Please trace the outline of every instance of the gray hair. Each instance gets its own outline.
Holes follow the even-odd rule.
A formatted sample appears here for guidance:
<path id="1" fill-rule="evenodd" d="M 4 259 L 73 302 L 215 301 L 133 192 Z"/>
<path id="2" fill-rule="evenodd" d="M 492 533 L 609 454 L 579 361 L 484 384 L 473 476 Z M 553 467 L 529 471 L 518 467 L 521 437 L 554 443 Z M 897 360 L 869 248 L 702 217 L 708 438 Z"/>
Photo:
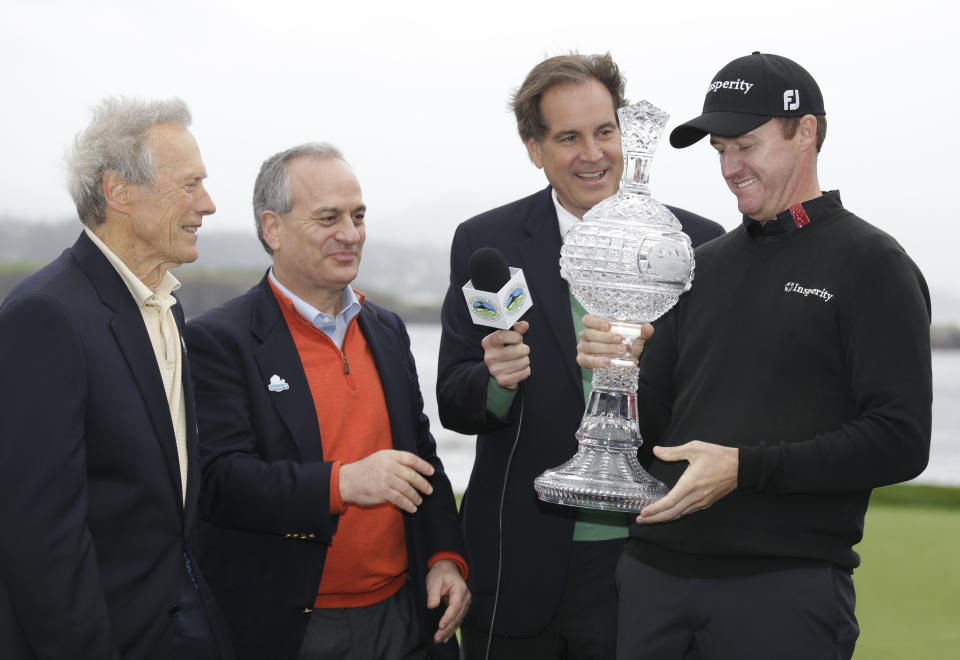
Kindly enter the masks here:
<path id="1" fill-rule="evenodd" d="M 150 101 L 123 97 L 107 97 L 93 109 L 93 118 L 85 130 L 77 135 L 72 148 L 67 155 L 67 165 L 69 174 L 68 187 L 77 209 L 80 220 L 91 228 L 105 221 L 106 202 L 102 188 L 103 175 L 112 171 L 128 182 L 138 184 L 153 183 L 156 172 L 151 151 L 146 145 L 147 133 L 153 126 L 172 122 L 188 128 L 192 120 L 190 110 L 180 98 Z"/>
<path id="2" fill-rule="evenodd" d="M 253 207 L 257 236 L 267 253 L 272 255 L 273 251 L 264 240 L 260 219 L 263 211 L 271 211 L 279 215 L 287 213 L 292 209 L 293 201 L 288 165 L 292 160 L 303 157 L 318 159 L 337 159 L 346 163 L 342 153 L 329 143 L 315 142 L 299 145 L 273 155 L 263 162 L 254 186 L 253 199 Z"/>

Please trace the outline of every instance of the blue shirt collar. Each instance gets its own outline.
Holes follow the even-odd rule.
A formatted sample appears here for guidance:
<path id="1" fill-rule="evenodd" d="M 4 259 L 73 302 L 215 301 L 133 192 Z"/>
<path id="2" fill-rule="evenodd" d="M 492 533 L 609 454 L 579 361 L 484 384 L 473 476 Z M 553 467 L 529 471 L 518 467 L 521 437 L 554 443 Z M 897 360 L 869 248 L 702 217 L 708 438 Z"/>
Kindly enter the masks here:
<path id="1" fill-rule="evenodd" d="M 360 301 L 355 291 L 348 284 L 341 292 L 341 311 L 335 316 L 322 312 L 292 292 L 277 279 L 271 267 L 268 273 L 269 280 L 292 302 L 296 311 L 306 320 L 327 336 L 341 349 L 347 326 L 359 314 L 361 307 Z"/>

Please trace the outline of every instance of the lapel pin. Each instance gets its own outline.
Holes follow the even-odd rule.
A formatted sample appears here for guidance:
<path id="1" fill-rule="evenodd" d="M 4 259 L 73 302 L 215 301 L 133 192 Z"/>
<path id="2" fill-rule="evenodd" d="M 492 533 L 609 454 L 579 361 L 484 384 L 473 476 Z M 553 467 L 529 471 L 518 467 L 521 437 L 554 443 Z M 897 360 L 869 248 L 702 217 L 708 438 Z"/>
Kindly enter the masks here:
<path id="1" fill-rule="evenodd" d="M 268 390 L 272 392 L 281 392 L 289 389 L 289 386 L 285 380 L 281 378 L 277 375 L 272 375 L 268 386 Z"/>

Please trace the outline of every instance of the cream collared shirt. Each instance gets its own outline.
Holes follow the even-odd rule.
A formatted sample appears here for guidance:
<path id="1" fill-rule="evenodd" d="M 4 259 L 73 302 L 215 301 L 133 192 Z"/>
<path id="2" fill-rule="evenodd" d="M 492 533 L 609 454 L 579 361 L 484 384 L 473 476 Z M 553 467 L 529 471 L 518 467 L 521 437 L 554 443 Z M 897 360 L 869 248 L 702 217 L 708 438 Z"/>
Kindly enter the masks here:
<path id="1" fill-rule="evenodd" d="M 185 503 L 187 476 L 186 418 L 182 376 L 182 362 L 181 339 L 171 308 L 178 302 L 171 294 L 182 285 L 168 270 L 155 291 L 147 287 L 113 251 L 89 229 L 85 228 L 86 234 L 101 251 L 121 277 L 141 312 L 154 352 L 164 387 L 175 435 L 181 482 L 182 498 Z"/>

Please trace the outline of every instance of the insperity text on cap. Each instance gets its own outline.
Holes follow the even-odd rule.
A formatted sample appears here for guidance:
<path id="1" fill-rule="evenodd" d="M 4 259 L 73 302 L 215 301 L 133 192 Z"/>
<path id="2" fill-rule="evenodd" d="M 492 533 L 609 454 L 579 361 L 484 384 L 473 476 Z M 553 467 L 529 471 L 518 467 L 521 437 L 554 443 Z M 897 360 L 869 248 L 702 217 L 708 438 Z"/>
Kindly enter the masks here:
<path id="1" fill-rule="evenodd" d="M 804 68 L 786 57 L 755 52 L 750 55 L 733 60 L 715 75 L 707 90 L 701 115 L 675 128 L 670 135 L 670 144 L 677 149 L 692 145 L 708 134 L 733 137 L 749 132 L 775 117 L 799 117 L 807 114 L 825 115 L 822 94 L 815 80 Z"/>

